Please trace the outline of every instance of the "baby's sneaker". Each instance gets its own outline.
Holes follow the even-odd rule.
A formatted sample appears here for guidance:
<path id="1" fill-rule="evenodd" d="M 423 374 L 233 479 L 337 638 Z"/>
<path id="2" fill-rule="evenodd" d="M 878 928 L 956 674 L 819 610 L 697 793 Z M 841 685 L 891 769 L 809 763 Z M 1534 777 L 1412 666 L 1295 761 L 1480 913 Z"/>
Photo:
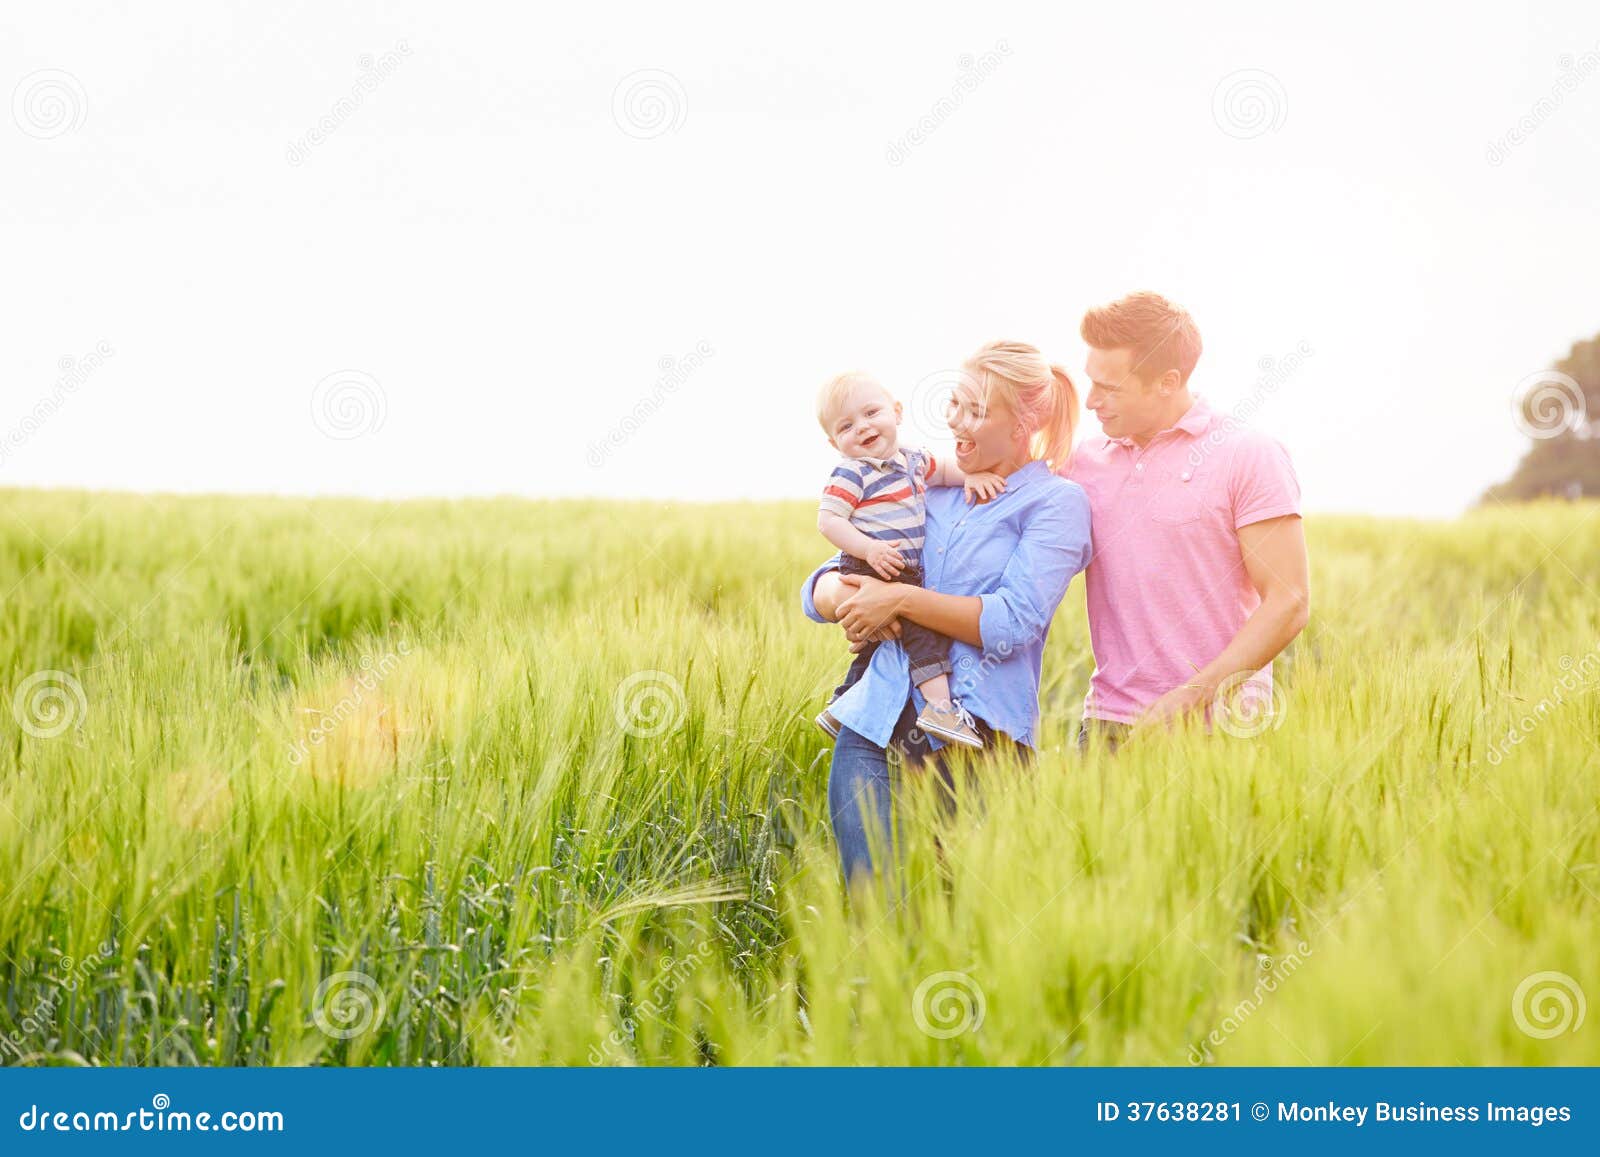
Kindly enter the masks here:
<path id="1" fill-rule="evenodd" d="M 938 705 L 927 703 L 917 718 L 917 726 L 944 741 L 973 748 L 981 748 L 985 745 L 976 730 L 973 718 L 961 705 L 958 699 L 947 705 Z"/>

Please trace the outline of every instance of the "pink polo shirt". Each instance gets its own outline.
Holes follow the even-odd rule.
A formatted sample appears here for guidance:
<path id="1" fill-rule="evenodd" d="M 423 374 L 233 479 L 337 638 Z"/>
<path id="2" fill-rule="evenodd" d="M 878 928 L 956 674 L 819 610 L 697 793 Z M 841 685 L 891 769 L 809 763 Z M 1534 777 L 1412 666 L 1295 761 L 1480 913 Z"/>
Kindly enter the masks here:
<path id="1" fill-rule="evenodd" d="M 1075 449 L 1065 474 L 1086 489 L 1091 506 L 1093 554 L 1086 573 L 1087 608 L 1096 665 L 1083 711 L 1088 717 L 1128 723 L 1163 694 L 1186 681 L 1223 651 L 1261 601 L 1245 569 L 1236 530 L 1253 522 L 1299 513 L 1300 489 L 1286 450 L 1276 441 L 1251 430 L 1230 415 L 1218 415 L 1198 397 L 1177 425 L 1157 435 L 1141 450 L 1131 440 L 1090 437 Z M 1255 680 L 1271 696 L 1270 664 Z"/>

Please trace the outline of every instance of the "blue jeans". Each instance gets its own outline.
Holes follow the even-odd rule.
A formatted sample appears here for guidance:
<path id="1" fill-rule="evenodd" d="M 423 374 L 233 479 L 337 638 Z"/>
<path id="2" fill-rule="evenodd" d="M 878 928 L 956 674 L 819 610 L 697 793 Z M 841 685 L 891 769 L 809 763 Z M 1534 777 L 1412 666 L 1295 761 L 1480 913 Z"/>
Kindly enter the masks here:
<path id="1" fill-rule="evenodd" d="M 892 823 L 894 787 L 886 749 L 844 726 L 835 741 L 828 784 L 829 811 L 847 883 L 874 875 L 873 849 L 892 857 Z M 906 765 L 918 768 L 931 759 L 948 801 L 954 800 L 953 774 L 943 752 L 934 753 L 925 734 L 915 727 L 916 711 L 908 698 L 892 734 L 891 745 L 899 750 Z M 1002 745 L 1014 747 L 1020 754 L 1028 754 L 1028 749 L 997 733 L 981 720 L 974 721 L 987 750 Z"/>

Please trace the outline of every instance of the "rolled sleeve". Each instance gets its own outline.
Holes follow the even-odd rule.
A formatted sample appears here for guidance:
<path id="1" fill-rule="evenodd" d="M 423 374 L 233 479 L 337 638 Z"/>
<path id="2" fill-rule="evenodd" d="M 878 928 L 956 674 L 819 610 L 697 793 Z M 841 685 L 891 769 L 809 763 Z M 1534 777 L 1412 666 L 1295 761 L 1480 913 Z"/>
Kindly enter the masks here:
<path id="1" fill-rule="evenodd" d="M 1090 523 L 1088 498 L 1082 488 L 1071 482 L 1060 486 L 1060 496 L 1038 511 L 1025 527 L 995 592 L 980 594 L 979 634 L 984 651 L 1004 657 L 1043 638 L 1073 577 L 1087 565 L 1090 557 Z"/>
<path id="2" fill-rule="evenodd" d="M 980 641 L 984 651 L 1006 655 L 1019 645 L 1020 638 L 1018 618 L 1010 592 L 1002 591 L 979 596 L 981 605 L 979 625 Z"/>
<path id="3" fill-rule="evenodd" d="M 824 494 L 819 501 L 819 512 L 834 515 L 848 520 L 855 511 L 855 507 L 838 494 L 829 492 Z"/>
<path id="4" fill-rule="evenodd" d="M 864 497 L 864 483 L 862 475 L 862 463 L 849 459 L 843 459 L 835 466 L 819 502 L 819 511 L 848 519 L 852 516 Z"/>
<path id="5" fill-rule="evenodd" d="M 820 615 L 816 608 L 813 597 L 814 583 L 824 574 L 838 569 L 840 564 L 840 555 L 834 557 L 811 573 L 803 582 L 801 589 L 801 602 L 803 614 L 817 623 L 826 623 L 830 621 Z"/>

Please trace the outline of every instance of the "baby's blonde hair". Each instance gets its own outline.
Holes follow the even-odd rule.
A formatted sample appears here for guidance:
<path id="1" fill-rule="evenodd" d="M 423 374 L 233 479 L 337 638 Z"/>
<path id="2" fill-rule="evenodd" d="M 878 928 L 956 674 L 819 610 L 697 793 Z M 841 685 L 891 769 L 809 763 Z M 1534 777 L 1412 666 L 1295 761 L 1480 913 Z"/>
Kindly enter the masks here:
<path id="1" fill-rule="evenodd" d="M 983 346 L 965 362 L 965 370 L 973 376 L 981 397 L 998 397 L 1027 431 L 1030 454 L 1059 472 L 1070 454 L 1079 408 L 1077 389 L 1064 368 L 1048 363 L 1038 348 L 1025 343 L 996 341 Z"/>
<path id="2" fill-rule="evenodd" d="M 882 390 L 887 398 L 888 392 L 872 375 L 859 371 L 853 371 L 836 376 L 824 384 L 817 395 L 816 408 L 817 418 L 824 432 L 832 438 L 832 432 L 830 420 L 853 390 L 860 386 L 872 386 Z"/>

